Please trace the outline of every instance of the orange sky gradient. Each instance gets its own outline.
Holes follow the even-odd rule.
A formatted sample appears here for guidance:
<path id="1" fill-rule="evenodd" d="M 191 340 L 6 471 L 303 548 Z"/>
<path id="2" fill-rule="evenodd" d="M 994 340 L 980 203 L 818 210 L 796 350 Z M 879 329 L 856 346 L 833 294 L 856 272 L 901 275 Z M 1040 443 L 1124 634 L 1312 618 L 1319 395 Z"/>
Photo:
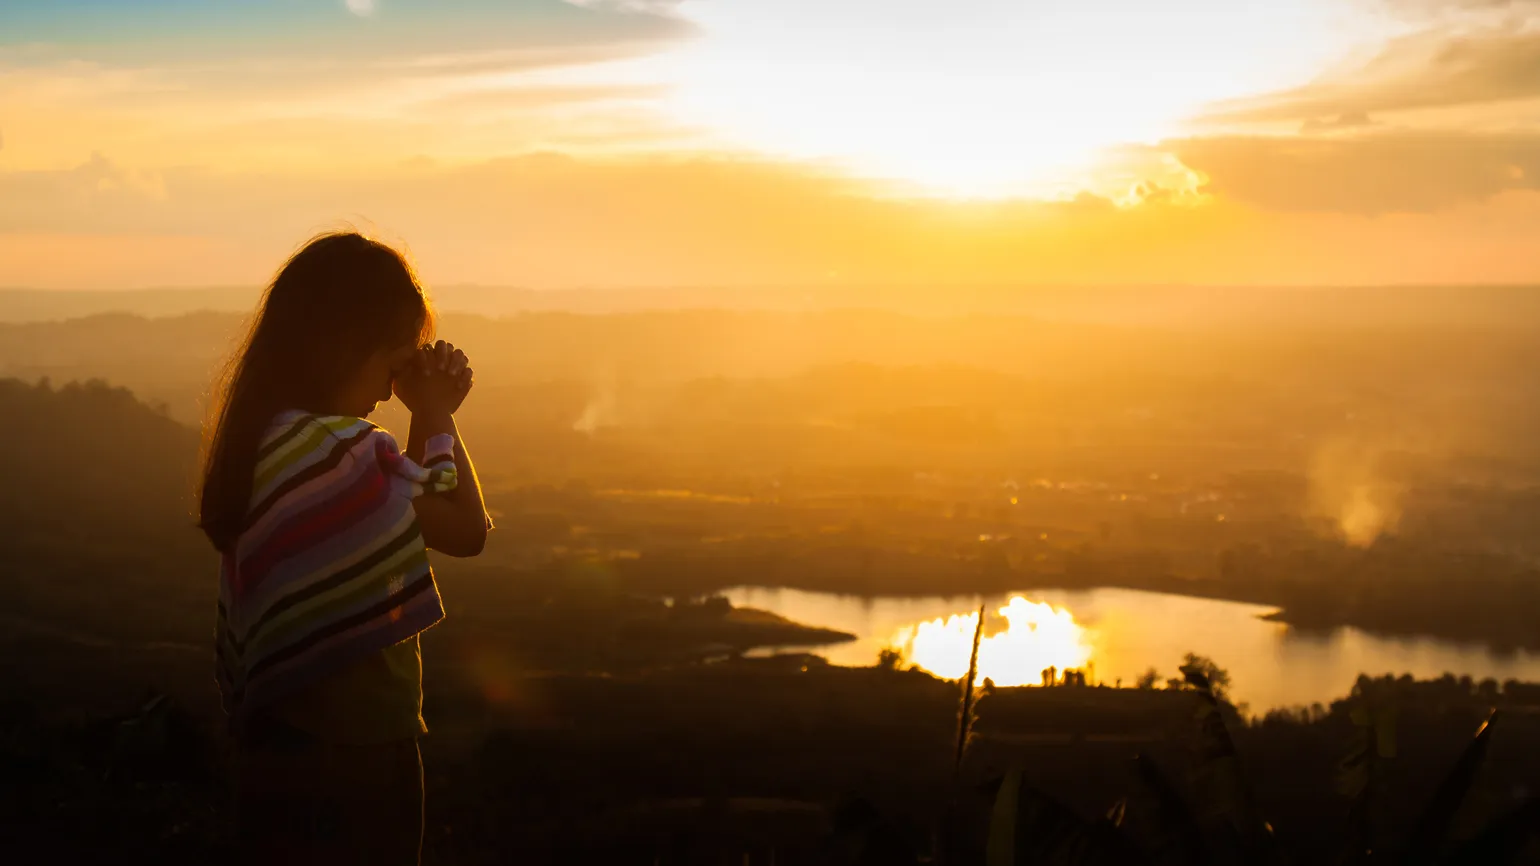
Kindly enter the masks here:
<path id="1" fill-rule="evenodd" d="M 155 0 L 121 21 L 114 5 L 72 0 L 41 10 L 0 10 L 0 286 L 98 289 L 260 283 L 308 234 L 350 223 L 408 245 L 429 282 L 561 287 L 949 284 L 1150 284 L 1305 285 L 1540 282 L 1540 79 L 1540 1 L 1359 0 L 1264 4 L 1187 0 L 1058 4 L 755 0 L 561 0 L 220 4 L 220 12 L 182 0 Z"/>

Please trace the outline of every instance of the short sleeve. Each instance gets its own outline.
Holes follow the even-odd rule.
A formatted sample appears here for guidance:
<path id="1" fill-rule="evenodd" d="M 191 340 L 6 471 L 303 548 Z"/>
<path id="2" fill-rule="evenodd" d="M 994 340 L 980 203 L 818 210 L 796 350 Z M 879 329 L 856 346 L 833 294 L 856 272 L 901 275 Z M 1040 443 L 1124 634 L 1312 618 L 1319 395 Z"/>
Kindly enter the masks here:
<path id="1" fill-rule="evenodd" d="M 429 438 L 426 444 L 423 462 L 419 464 L 402 454 L 393 436 L 384 430 L 376 428 L 373 434 L 375 438 L 375 452 L 382 468 L 401 490 L 411 498 L 427 493 L 445 492 L 456 488 L 458 479 L 456 466 L 453 459 L 454 439 L 451 434 L 439 434 Z"/>

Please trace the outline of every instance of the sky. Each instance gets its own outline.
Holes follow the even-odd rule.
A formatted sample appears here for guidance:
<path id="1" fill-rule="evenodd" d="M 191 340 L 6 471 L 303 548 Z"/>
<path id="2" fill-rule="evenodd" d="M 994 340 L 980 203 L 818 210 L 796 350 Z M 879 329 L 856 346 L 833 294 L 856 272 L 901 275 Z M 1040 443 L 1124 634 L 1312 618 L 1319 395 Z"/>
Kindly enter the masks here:
<path id="1" fill-rule="evenodd" d="M 535 287 L 909 285 L 1310 285 L 1540 283 L 1540 0 L 587 0 L 0 0 L 0 286 L 101 289 L 262 284 L 297 245 L 315 232 L 351 225 L 408 248 L 428 281 Z"/>

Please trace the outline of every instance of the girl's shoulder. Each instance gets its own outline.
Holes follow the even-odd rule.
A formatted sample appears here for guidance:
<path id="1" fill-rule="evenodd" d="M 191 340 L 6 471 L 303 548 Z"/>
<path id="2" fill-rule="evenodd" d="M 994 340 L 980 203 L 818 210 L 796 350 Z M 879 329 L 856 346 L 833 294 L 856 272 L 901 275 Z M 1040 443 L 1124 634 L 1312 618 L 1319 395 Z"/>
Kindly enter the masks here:
<path id="1" fill-rule="evenodd" d="M 259 459 L 265 455 L 287 447 L 299 440 L 348 440 L 375 433 L 386 433 L 382 428 L 365 419 L 348 416 L 332 415 L 321 415 L 300 410 L 287 410 L 276 415 L 265 431 L 260 448 Z"/>
<path id="2" fill-rule="evenodd" d="M 257 453 L 256 474 L 259 479 L 270 479 L 283 473 L 286 467 L 313 462 L 340 448 L 351 452 L 358 445 L 374 439 L 390 439 L 389 434 L 376 425 L 364 419 L 348 416 L 320 415 L 299 410 L 287 410 L 276 415 L 265 432 Z"/>
<path id="3" fill-rule="evenodd" d="M 367 420 L 348 416 L 324 415 L 295 410 L 279 413 L 269 425 L 258 451 L 254 471 L 252 503 L 263 503 L 275 496 L 302 486 L 313 486 L 323 479 L 341 479 L 353 472 L 388 468 L 400 453 L 395 441 L 386 431 Z"/>

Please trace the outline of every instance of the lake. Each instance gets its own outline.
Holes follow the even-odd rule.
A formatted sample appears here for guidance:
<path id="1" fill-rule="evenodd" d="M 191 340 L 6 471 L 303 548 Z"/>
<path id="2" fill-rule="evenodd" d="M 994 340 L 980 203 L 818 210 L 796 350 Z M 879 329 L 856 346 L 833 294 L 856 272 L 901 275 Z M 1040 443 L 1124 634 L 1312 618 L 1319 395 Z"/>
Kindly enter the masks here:
<path id="1" fill-rule="evenodd" d="M 1152 666 L 1164 677 L 1177 676 L 1182 656 L 1189 651 L 1207 656 L 1231 673 L 1233 700 L 1248 703 L 1253 714 L 1275 707 L 1309 705 L 1346 695 L 1359 674 L 1411 673 L 1420 679 L 1450 674 L 1540 681 L 1540 655 L 1523 651 L 1498 655 L 1483 647 L 1427 638 L 1387 638 L 1346 627 L 1329 633 L 1307 633 L 1262 618 L 1273 607 L 1124 589 L 1077 591 L 1034 590 L 989 597 L 857 597 L 779 588 L 739 587 L 724 592 L 734 605 L 768 610 L 804 624 L 829 627 L 858 635 L 857 641 L 817 649 L 835 665 L 872 665 L 883 648 L 892 647 L 904 653 L 905 661 L 950 679 L 965 675 L 979 604 L 986 604 L 985 637 L 980 650 L 980 675 L 1003 685 L 1040 684 L 1044 667 L 1085 669 L 1096 682 L 1129 685 Z"/>

